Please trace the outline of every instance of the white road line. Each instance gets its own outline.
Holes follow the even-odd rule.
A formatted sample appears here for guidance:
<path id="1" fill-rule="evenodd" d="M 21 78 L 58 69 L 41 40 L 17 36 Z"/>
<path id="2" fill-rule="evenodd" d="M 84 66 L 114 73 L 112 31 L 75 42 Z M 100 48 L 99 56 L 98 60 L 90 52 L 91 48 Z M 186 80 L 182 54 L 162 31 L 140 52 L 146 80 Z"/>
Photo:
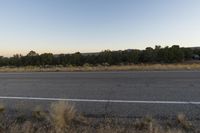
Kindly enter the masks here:
<path id="1" fill-rule="evenodd" d="M 125 103 L 146 104 L 191 104 L 200 105 L 200 102 L 188 101 L 146 101 L 124 100 L 105 100 L 89 99 L 72 99 L 56 98 L 50 98 L 34 97 L 16 97 L 4 96 L 0 96 L 0 99 L 4 99 L 17 100 L 30 100 L 47 101 L 61 101 L 78 102 L 88 102 L 105 103 Z"/>

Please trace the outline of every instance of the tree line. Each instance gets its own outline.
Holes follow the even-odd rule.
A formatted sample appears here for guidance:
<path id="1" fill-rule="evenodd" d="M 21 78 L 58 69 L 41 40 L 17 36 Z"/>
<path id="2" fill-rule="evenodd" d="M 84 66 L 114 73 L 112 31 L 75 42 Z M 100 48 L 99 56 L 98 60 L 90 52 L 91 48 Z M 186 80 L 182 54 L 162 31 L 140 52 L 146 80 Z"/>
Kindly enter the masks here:
<path id="1" fill-rule="evenodd" d="M 148 47 L 144 50 L 140 50 L 132 49 L 121 51 L 114 51 L 106 50 L 99 53 L 89 54 L 82 54 L 79 52 L 71 54 L 63 54 L 55 55 L 51 53 L 47 53 L 39 54 L 34 51 L 30 51 L 27 55 L 24 56 L 20 54 L 16 54 L 11 57 L 6 57 L 0 56 L 0 66 L 14 66 L 18 67 L 23 66 L 40 66 L 59 65 L 66 66 L 70 65 L 75 66 L 82 66 L 86 64 L 93 65 L 111 65 L 130 64 L 151 63 L 179 63 L 184 61 L 193 59 L 194 55 L 199 56 L 200 56 L 200 50 L 198 49 L 186 48 L 182 48 L 177 45 L 173 45 L 175 46 L 167 47 L 155 46 L 155 48 Z"/>

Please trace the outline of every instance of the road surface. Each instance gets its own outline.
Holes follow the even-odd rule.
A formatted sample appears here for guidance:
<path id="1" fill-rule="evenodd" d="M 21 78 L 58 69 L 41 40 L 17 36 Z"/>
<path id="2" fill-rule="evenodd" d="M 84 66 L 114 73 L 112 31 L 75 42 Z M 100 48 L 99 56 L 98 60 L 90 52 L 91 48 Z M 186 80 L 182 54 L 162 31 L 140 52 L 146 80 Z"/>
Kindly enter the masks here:
<path id="1" fill-rule="evenodd" d="M 12 108 L 16 107 L 29 109 L 35 106 L 40 105 L 46 107 L 57 100 L 69 100 L 76 106 L 77 110 L 91 116 L 114 115 L 124 117 L 140 117 L 145 115 L 149 115 L 157 117 L 166 117 L 173 116 L 181 112 L 186 114 L 191 118 L 200 119 L 200 71 L 163 71 L 165 72 L 157 71 L 152 72 L 62 72 L 42 73 L 44 72 L 36 73 L 0 73 L 0 101 L 8 106 L 8 108 Z"/>

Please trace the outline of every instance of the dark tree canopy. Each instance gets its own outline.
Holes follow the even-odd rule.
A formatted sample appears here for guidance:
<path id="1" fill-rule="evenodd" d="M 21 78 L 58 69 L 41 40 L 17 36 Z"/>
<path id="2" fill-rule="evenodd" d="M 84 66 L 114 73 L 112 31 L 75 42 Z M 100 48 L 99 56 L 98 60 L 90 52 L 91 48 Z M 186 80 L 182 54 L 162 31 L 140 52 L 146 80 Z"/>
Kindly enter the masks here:
<path id="1" fill-rule="evenodd" d="M 40 66 L 59 65 L 66 66 L 70 65 L 77 66 L 82 66 L 86 64 L 95 65 L 115 65 L 128 64 L 149 63 L 178 63 L 182 62 L 186 60 L 192 60 L 195 55 L 195 59 L 200 56 L 200 49 L 184 48 L 179 47 L 178 45 L 175 45 L 171 47 L 166 47 L 162 48 L 161 46 L 155 46 L 155 48 L 148 47 L 144 50 L 138 50 L 132 49 L 121 51 L 114 51 L 106 50 L 99 53 L 89 54 L 82 54 L 79 52 L 72 54 L 63 54 L 55 55 L 51 53 L 47 53 L 39 54 L 34 51 L 30 51 L 27 55 L 23 56 L 20 54 L 16 54 L 11 57 L 6 57 L 0 56 L 0 66 L 14 66 L 18 67 L 23 66 Z"/>

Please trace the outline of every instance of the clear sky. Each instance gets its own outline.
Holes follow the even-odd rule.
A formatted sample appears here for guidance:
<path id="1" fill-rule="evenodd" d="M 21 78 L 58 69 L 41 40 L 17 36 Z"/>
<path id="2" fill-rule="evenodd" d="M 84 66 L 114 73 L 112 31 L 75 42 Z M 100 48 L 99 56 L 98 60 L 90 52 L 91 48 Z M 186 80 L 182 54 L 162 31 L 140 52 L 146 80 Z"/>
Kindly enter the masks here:
<path id="1" fill-rule="evenodd" d="M 83 52 L 95 52 L 107 49 L 115 50 L 132 49 L 132 48 L 143 49 L 148 46 L 154 47 L 155 45 L 170 46 L 175 44 L 183 46 L 200 46 L 200 0 L 0 0 L 0 55 L 9 56 L 15 53 L 20 53 L 25 54 L 29 51 L 34 50 L 40 53 L 44 52 L 61 53 L 69 53 L 78 51 Z"/>

